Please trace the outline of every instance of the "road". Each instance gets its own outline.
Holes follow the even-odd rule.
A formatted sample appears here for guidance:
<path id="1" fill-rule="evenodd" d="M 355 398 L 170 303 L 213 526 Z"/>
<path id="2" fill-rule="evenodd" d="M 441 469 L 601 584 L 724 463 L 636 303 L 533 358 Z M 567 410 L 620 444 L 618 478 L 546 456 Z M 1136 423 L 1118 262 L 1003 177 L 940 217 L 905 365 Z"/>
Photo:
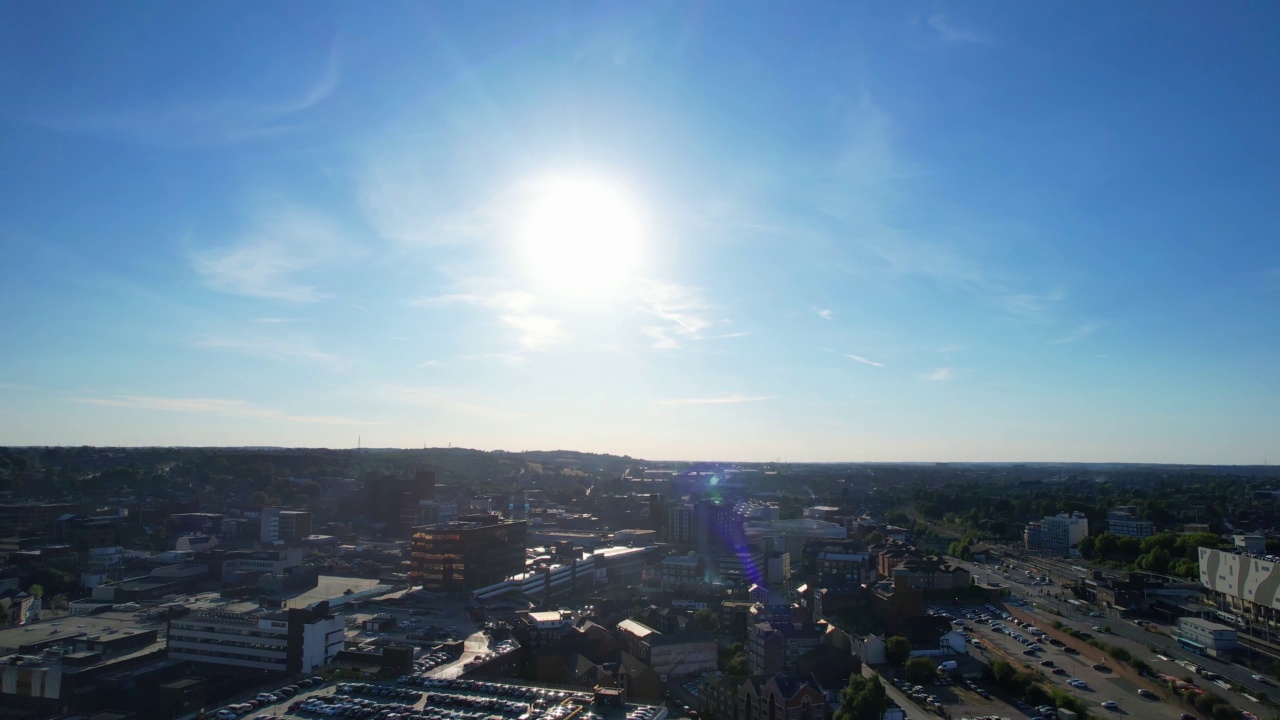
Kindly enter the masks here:
<path id="1" fill-rule="evenodd" d="M 1039 595 L 1040 590 L 1060 594 L 1061 588 L 1057 585 L 1034 587 L 1018 581 L 1018 575 L 1026 573 L 1019 565 L 1008 577 L 998 576 L 990 566 L 961 561 L 980 581 L 985 576 L 997 576 L 1010 587 L 1015 594 L 1028 603 L 1026 609 L 1038 618 L 1037 625 L 1049 627 L 1057 620 L 1078 631 L 1089 632 L 1102 641 L 1125 648 L 1135 657 L 1145 659 L 1156 671 L 1181 677 L 1189 673 L 1186 669 L 1175 664 L 1177 660 L 1186 660 L 1211 670 L 1248 689 L 1251 696 L 1258 697 L 1276 690 L 1252 679 L 1250 670 L 1212 657 L 1195 655 L 1179 648 L 1176 639 L 1167 634 L 1149 631 L 1119 617 L 1117 612 L 1110 610 L 1100 618 L 1091 617 L 1086 613 L 1095 609 L 1086 606 L 1084 610 L 1055 598 L 1051 594 Z M 1245 696 L 1222 688 L 1199 678 L 1196 683 L 1225 697 L 1238 707 L 1263 717 L 1271 716 L 1272 712 Z M 1110 632 L 1104 636 L 1091 629 L 1096 626 L 1109 628 Z M 1157 653 L 1150 651 L 1153 645 Z"/>
<path id="2" fill-rule="evenodd" d="M 999 647 L 1008 656 L 1019 659 L 1026 667 L 1042 673 L 1053 685 L 1078 698 L 1086 704 L 1092 716 L 1104 718 L 1110 715 L 1128 716 L 1138 720 L 1170 720 L 1182 712 L 1180 708 L 1157 700 L 1147 700 L 1137 694 L 1138 686 L 1112 673 L 1093 670 L 1091 661 L 1081 656 L 1069 654 L 1045 642 L 1043 651 L 1033 656 L 1024 655 L 1025 647 L 1014 639 L 998 632 L 985 625 L 977 625 L 977 635 L 985 643 Z M 1053 675 L 1050 668 L 1038 665 L 1045 659 L 1066 670 L 1066 675 Z M 1089 689 L 1079 689 L 1067 684 L 1069 678 L 1078 678 L 1088 683 Z M 1107 700 L 1119 702 L 1120 709 L 1115 711 L 1102 708 L 1100 703 Z"/>

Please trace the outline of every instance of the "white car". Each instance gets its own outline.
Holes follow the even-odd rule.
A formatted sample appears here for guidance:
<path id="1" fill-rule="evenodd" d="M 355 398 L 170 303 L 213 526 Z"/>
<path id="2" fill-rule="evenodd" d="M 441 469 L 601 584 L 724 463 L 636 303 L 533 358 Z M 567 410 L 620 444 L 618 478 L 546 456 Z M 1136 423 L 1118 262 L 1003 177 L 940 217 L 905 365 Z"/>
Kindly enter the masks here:
<path id="1" fill-rule="evenodd" d="M 1102 707 L 1111 710 L 1118 710 L 1120 705 L 1116 702 L 1111 700 L 1107 700 L 1100 703 Z"/>

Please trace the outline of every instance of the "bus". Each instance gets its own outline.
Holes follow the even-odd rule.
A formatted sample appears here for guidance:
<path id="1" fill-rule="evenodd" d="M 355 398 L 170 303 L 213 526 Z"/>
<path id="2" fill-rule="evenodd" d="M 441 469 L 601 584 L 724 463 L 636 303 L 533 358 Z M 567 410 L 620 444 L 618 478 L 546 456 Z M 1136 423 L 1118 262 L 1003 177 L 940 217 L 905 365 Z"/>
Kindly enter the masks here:
<path id="1" fill-rule="evenodd" d="M 1200 655 L 1207 655 L 1207 648 L 1203 645 L 1185 638 L 1179 637 L 1177 639 L 1179 647 L 1190 652 Z"/>

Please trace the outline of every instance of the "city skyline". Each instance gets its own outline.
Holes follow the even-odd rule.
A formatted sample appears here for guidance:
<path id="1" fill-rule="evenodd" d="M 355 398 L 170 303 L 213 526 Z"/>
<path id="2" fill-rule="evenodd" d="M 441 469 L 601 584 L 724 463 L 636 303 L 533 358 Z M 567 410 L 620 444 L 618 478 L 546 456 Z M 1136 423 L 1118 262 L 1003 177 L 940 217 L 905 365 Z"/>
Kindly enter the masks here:
<path id="1" fill-rule="evenodd" d="M 0 445 L 355 447 L 561 449 L 676 460 L 1118 462 L 1266 465 L 1280 430 L 1280 315 L 1279 96 L 1269 91 L 1280 68 L 1275 6 L 908 4 L 790 8 L 739 5 L 427 7 L 412 3 L 181 7 L 146 2 L 126 7 L 6 5 L 1 29 L 1 241 L 7 253 L 0 380 Z"/>

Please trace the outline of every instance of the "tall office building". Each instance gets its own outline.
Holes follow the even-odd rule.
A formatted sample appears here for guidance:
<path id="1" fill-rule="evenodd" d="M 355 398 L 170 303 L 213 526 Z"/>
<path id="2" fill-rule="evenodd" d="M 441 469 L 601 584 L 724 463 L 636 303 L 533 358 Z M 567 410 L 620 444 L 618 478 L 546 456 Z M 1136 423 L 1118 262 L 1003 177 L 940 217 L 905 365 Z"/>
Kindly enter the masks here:
<path id="1" fill-rule="evenodd" d="M 429 470 L 415 472 L 414 477 L 399 477 L 385 473 L 370 473 L 365 478 L 365 499 L 367 516 L 372 523 L 384 525 L 390 534 L 403 537 L 412 526 L 402 524 L 401 520 L 405 510 L 415 508 L 423 501 L 435 500 L 436 491 L 436 472 Z"/>
<path id="2" fill-rule="evenodd" d="M 411 536 L 411 582 L 433 592 L 457 592 L 468 591 L 494 584 L 524 570 L 527 521 L 504 521 L 499 515 L 469 515 L 450 522 L 414 527 Z"/>

